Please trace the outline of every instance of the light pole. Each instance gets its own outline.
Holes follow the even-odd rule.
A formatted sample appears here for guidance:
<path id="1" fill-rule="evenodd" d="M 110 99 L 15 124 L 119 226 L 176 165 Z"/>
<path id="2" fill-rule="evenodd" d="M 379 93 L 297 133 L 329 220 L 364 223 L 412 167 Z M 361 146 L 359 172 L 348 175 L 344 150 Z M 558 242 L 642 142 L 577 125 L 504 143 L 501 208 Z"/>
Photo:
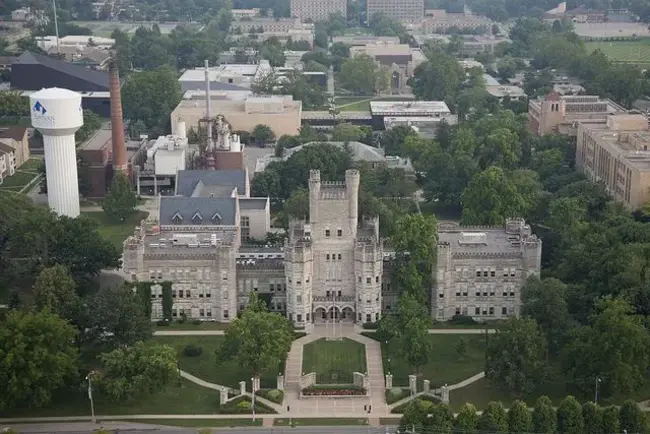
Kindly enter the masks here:
<path id="1" fill-rule="evenodd" d="M 56 41 L 57 51 L 57 55 L 60 55 L 59 33 L 58 26 L 57 13 L 56 0 L 52 0 L 53 4 L 53 15 L 55 27 Z"/>
<path id="2" fill-rule="evenodd" d="M 594 402 L 597 406 L 598 401 L 598 397 L 599 385 L 601 381 L 602 380 L 598 377 L 596 377 L 595 390 L 595 398 Z"/>
<path id="3" fill-rule="evenodd" d="M 96 421 L 94 409 L 94 403 L 92 393 L 92 375 L 94 375 L 94 371 L 92 371 L 86 376 L 86 380 L 88 381 L 88 394 L 91 406 L 91 417 L 92 423 L 96 423 Z"/>
<path id="4" fill-rule="evenodd" d="M 255 387 L 255 378 L 253 377 L 251 378 L 252 386 L 252 419 L 254 423 L 256 419 L 255 412 L 255 392 L 256 394 Z"/>

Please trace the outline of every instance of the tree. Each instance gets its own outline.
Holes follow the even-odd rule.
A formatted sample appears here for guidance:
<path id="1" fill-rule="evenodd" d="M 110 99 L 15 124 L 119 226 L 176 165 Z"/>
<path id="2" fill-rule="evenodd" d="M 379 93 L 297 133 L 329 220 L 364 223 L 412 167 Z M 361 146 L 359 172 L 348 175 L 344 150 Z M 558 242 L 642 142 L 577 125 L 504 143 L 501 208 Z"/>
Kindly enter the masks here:
<path id="1" fill-rule="evenodd" d="M 141 299 L 132 289 L 125 286 L 111 289 L 102 289 L 89 299 L 86 318 L 85 330 L 81 338 L 91 345 L 113 348 L 128 346 L 149 339 L 152 335 L 152 325 L 151 320 L 147 315 Z"/>
<path id="2" fill-rule="evenodd" d="M 0 117 L 24 117 L 29 116 L 30 110 L 28 98 L 22 95 L 21 91 L 11 90 L 0 91 Z"/>
<path id="3" fill-rule="evenodd" d="M 465 338 L 464 337 L 460 337 L 456 345 L 456 352 L 460 359 L 464 358 L 467 354 L 467 342 Z"/>
<path id="4" fill-rule="evenodd" d="M 543 377 L 545 365 L 544 359 L 546 348 L 546 342 L 534 319 L 520 318 L 509 318 L 505 322 L 503 327 L 491 338 L 486 357 L 486 377 L 517 396 L 523 396 L 531 392 Z"/>
<path id="5" fill-rule="evenodd" d="M 251 185 L 251 195 L 254 197 L 269 197 L 272 199 L 277 199 L 283 196 L 281 189 L 281 182 L 280 177 L 277 171 L 269 168 L 260 173 L 257 173 L 253 179 Z"/>
<path id="6" fill-rule="evenodd" d="M 264 146 L 268 142 L 275 140 L 275 134 L 269 125 L 259 124 L 254 127 L 251 135 L 253 139 L 258 146 Z"/>
<path id="7" fill-rule="evenodd" d="M 501 168 L 493 166 L 474 176 L 462 194 L 463 211 L 462 216 L 462 223 L 468 225 L 503 225 L 506 219 L 524 214 L 526 205 L 523 198 L 512 181 Z"/>
<path id="8" fill-rule="evenodd" d="M 535 433 L 546 434 L 554 434 L 556 431 L 556 427 L 557 421 L 556 412 L 550 399 L 546 396 L 542 396 L 537 399 L 532 416 L 533 424 L 533 430 Z M 619 431 L 611 431 L 615 433 Z"/>
<path id="9" fill-rule="evenodd" d="M 359 141 L 362 137 L 363 133 L 360 127 L 353 125 L 349 123 L 341 123 L 334 126 L 332 136 L 332 141 L 343 141 L 341 142 Z"/>
<path id="10" fill-rule="evenodd" d="M 610 406 L 603 409 L 602 420 L 602 432 L 607 433 L 617 433 L 621 432 L 620 427 L 620 420 L 619 411 L 618 407 L 614 406 Z"/>
<path id="11" fill-rule="evenodd" d="M 405 126 L 398 126 L 388 129 L 381 133 L 380 140 L 381 145 L 387 155 L 404 156 L 404 143 L 407 137 L 412 136 L 417 136 L 417 134 L 411 127 Z"/>
<path id="12" fill-rule="evenodd" d="M 426 426 L 437 433 L 444 434 L 451 434 L 454 424 L 454 415 L 448 404 L 444 403 L 439 403 L 434 405 L 430 412 L 429 416 L 425 422 Z"/>
<path id="13" fill-rule="evenodd" d="M 83 142 L 92 137 L 95 132 L 101 128 L 101 118 L 97 114 L 90 110 L 86 109 L 83 112 L 83 119 L 84 123 L 80 129 L 75 133 L 75 141 L 78 143 Z"/>
<path id="14" fill-rule="evenodd" d="M 462 84 L 466 77 L 463 69 L 454 57 L 442 51 L 439 47 L 435 47 L 426 52 L 428 60 L 419 65 L 414 72 L 414 76 L 408 81 L 417 99 L 424 100 L 440 100 L 445 101 L 449 104 L 454 105 Z"/>
<path id="15" fill-rule="evenodd" d="M 219 360 L 235 360 L 237 364 L 250 371 L 253 377 L 257 377 L 266 370 L 276 366 L 287 358 L 293 337 L 293 326 L 287 319 L 278 314 L 269 312 L 259 303 L 256 294 L 252 293 L 247 307 L 226 329 L 224 342 L 217 352 Z"/>
<path id="16" fill-rule="evenodd" d="M 410 365 L 415 367 L 415 373 L 419 375 L 420 367 L 425 365 L 428 361 L 431 350 L 431 346 L 428 335 L 430 320 L 420 315 L 405 316 L 404 325 L 398 336 L 398 343 L 401 353 L 404 354 Z M 400 309 L 400 316 L 405 314 L 404 309 Z"/>
<path id="17" fill-rule="evenodd" d="M 299 136 L 283 135 L 278 138 L 277 143 L 278 146 L 282 146 L 282 149 L 290 149 L 298 146 L 302 144 L 300 139 Z"/>
<path id="18" fill-rule="evenodd" d="M 625 401 L 624 403 L 620 408 L 619 416 L 620 420 L 620 429 L 628 433 L 644 433 L 648 432 L 648 422 L 644 412 L 641 409 L 635 401 L 630 399 Z"/>
<path id="19" fill-rule="evenodd" d="M 606 434 L 603 430 L 603 412 L 601 408 L 595 404 L 591 402 L 583 403 L 582 410 L 582 415 L 584 423 L 584 432 L 592 434 Z M 619 432 L 617 431 L 606 431 L 609 432 Z"/>
<path id="20" fill-rule="evenodd" d="M 136 212 L 137 197 L 127 176 L 121 173 L 116 173 L 111 186 L 105 199 L 102 203 L 102 207 L 107 216 L 115 222 L 123 222 L 130 216 Z"/>
<path id="21" fill-rule="evenodd" d="M 293 192 L 289 198 L 285 201 L 283 209 L 286 216 L 306 220 L 309 218 L 309 191 L 303 188 L 299 188 Z"/>
<path id="22" fill-rule="evenodd" d="M 583 434 L 584 422 L 582 414 L 582 408 L 574 396 L 568 396 L 563 399 L 557 411 L 557 428 L 559 432 L 569 434 Z"/>
<path id="23" fill-rule="evenodd" d="M 590 325 L 582 327 L 572 334 L 572 339 L 566 350 L 565 367 L 578 388 L 591 391 L 594 379 L 598 377 L 602 379 L 600 391 L 603 396 L 610 396 L 616 394 L 626 394 L 638 389 L 644 382 L 644 374 L 649 363 L 649 339 L 648 332 L 643 325 L 641 317 L 633 314 L 633 309 L 627 302 L 617 299 L 606 299 L 598 302 L 595 310 L 589 319 Z"/>
<path id="24" fill-rule="evenodd" d="M 476 407 L 470 403 L 465 403 L 461 408 L 455 419 L 454 427 L 457 432 L 462 433 L 472 433 L 477 429 L 479 416 L 478 416 Z"/>
<path id="25" fill-rule="evenodd" d="M 125 117 L 134 122 L 141 121 L 153 137 L 166 134 L 170 129 L 170 115 L 181 99 L 180 86 L 177 79 L 177 73 L 169 67 L 164 66 L 153 70 L 134 73 L 126 81 L 121 90 Z"/>
<path id="26" fill-rule="evenodd" d="M 566 285 L 557 279 L 551 278 L 540 280 L 538 277 L 534 276 L 528 279 L 522 288 L 522 299 L 523 305 L 522 314 L 531 318 L 536 321 L 540 329 L 545 335 L 548 343 L 549 349 L 553 354 L 557 354 L 561 350 L 568 332 L 569 322 L 570 319 L 566 299 L 566 294 L 567 290 Z"/>
<path id="27" fill-rule="evenodd" d="M 76 284 L 65 267 L 57 264 L 51 267 L 44 268 L 39 275 L 34 285 L 35 301 L 36 307 L 40 310 L 46 309 L 62 318 L 70 321 L 73 320 L 78 312 L 79 304 L 79 300 L 76 290 Z"/>
<path id="28" fill-rule="evenodd" d="M 177 379 L 179 375 L 177 364 L 176 351 L 168 345 L 148 345 L 142 342 L 138 342 L 133 347 L 119 348 L 107 353 L 101 354 L 99 358 L 102 364 L 101 375 L 98 384 L 100 390 L 106 394 L 111 400 L 120 402 L 128 401 L 161 391 Z"/>
<path id="29" fill-rule="evenodd" d="M 29 407 L 43 407 L 49 403 L 54 392 L 65 384 L 66 380 L 73 377 L 76 372 L 77 353 L 74 347 L 76 332 L 74 328 L 55 314 L 47 311 L 35 312 L 12 311 L 8 312 L 0 324 L 0 383 L 3 391 L 0 395 L 0 409 L 6 410 Z"/>
<path id="30" fill-rule="evenodd" d="M 345 59 L 341 65 L 341 71 L 339 75 L 339 82 L 342 87 L 356 94 L 367 95 L 372 95 L 380 92 L 386 88 L 388 84 L 386 74 L 372 57 L 364 54 L 360 54 L 351 58 Z"/>
<path id="31" fill-rule="evenodd" d="M 478 425 L 478 430 L 489 432 L 508 432 L 508 418 L 506 410 L 501 402 L 493 402 L 488 403 L 487 407 L 483 412 L 479 418 Z"/>
<path id="32" fill-rule="evenodd" d="M 524 433 L 531 432 L 532 428 L 532 416 L 525 402 L 519 400 L 515 400 L 510 407 L 508 414 L 508 422 L 509 432 L 514 433 Z"/>

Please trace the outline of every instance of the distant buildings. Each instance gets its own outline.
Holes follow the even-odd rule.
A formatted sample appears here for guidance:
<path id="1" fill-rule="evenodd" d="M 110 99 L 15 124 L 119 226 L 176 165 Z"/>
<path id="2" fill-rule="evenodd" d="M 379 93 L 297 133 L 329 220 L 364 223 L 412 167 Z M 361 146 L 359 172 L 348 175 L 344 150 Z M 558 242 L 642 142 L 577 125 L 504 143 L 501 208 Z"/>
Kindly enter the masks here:
<path id="1" fill-rule="evenodd" d="M 602 183 L 610 194 L 617 200 L 623 203 L 630 209 L 637 209 L 650 201 L 650 133 L 648 129 L 648 120 L 646 116 L 638 114 L 634 115 L 624 115 L 608 116 L 605 124 L 578 123 L 576 154 L 576 167 L 584 173 L 592 181 Z"/>
<path id="2" fill-rule="evenodd" d="M 250 89 L 252 84 L 266 75 L 272 73 L 276 68 L 272 68 L 267 60 L 263 60 L 258 64 L 226 64 L 208 68 L 208 78 L 211 91 L 245 91 Z M 186 70 L 177 81 L 179 81 L 182 92 L 200 90 L 205 91 L 205 68 L 195 68 Z"/>
<path id="3" fill-rule="evenodd" d="M 290 38 L 293 42 L 304 41 L 308 42 L 310 46 L 313 46 L 314 34 L 314 23 L 303 23 L 297 18 L 251 18 L 243 19 L 233 22 L 231 26 L 231 37 L 236 39 L 240 37 L 249 37 L 257 40 L 261 42 L 272 37 L 277 37 L 281 42 L 286 43 Z"/>
<path id="4" fill-rule="evenodd" d="M 370 108 L 373 128 L 379 130 L 399 125 L 414 125 L 436 127 L 441 120 L 445 119 L 451 124 L 456 124 L 458 120 L 457 115 L 452 115 L 450 110 L 446 103 L 442 101 L 370 101 Z"/>
<path id="5" fill-rule="evenodd" d="M 389 79 L 389 91 L 392 93 L 410 93 L 410 88 L 407 84 L 407 80 L 414 75 L 415 68 L 425 61 L 426 57 L 420 49 L 411 47 L 407 44 L 390 44 L 368 44 L 364 46 L 353 46 L 350 50 L 350 56 L 353 57 L 360 54 L 365 54 L 373 57 L 376 61 L 388 75 Z"/>
<path id="6" fill-rule="evenodd" d="M 80 46 L 84 47 L 85 46 L 93 47 L 98 49 L 109 50 L 116 44 L 114 39 L 95 36 L 75 35 L 68 35 L 70 36 L 60 37 L 58 41 L 58 47 L 71 46 L 75 47 Z M 44 36 L 35 38 L 37 45 L 42 49 L 47 52 L 52 48 L 57 48 L 57 36 Z"/>
<path id="7" fill-rule="evenodd" d="M 297 18 L 304 22 L 308 20 L 312 22 L 326 21 L 331 14 L 340 13 L 345 19 L 347 16 L 347 0 L 291 0 L 290 5 L 290 12 L 292 17 Z"/>
<path id="8" fill-rule="evenodd" d="M 393 19 L 403 22 L 414 22 L 422 20 L 424 16 L 424 0 L 367 0 L 367 16 L 369 21 L 372 17 L 372 16 L 378 13 L 385 15 Z"/>
<path id="9" fill-rule="evenodd" d="M 507 97 L 511 100 L 516 101 L 526 101 L 527 96 L 521 87 L 512 85 L 500 85 L 490 85 L 486 86 L 487 92 L 492 96 L 496 98 L 501 102 Z"/>
<path id="10" fill-rule="evenodd" d="M 412 23 L 409 28 L 420 31 L 424 33 L 446 33 L 451 29 L 476 29 L 483 28 L 487 30 L 491 27 L 494 22 L 486 17 L 473 15 L 469 12 L 457 13 L 449 13 L 442 9 L 425 10 L 425 16 L 421 21 Z"/>
<path id="11" fill-rule="evenodd" d="M 95 69 L 103 70 L 107 69 L 110 58 L 110 51 L 85 45 L 62 45 L 58 47 L 54 46 L 49 48 L 48 53 L 51 56 L 56 56 L 60 55 L 65 60 L 70 63 Z"/>
<path id="12" fill-rule="evenodd" d="M 345 35 L 341 36 L 334 36 L 332 39 L 332 43 L 342 43 L 352 47 L 360 46 L 373 45 L 381 45 L 400 44 L 400 39 L 396 36 L 382 36 L 360 35 Z"/>
<path id="13" fill-rule="evenodd" d="M 543 98 L 530 100 L 528 110 L 529 126 L 532 132 L 539 135 L 558 133 L 576 136 L 579 124 L 605 125 L 609 116 L 625 114 L 626 110 L 616 103 L 608 99 L 603 99 L 597 96 L 583 95 L 573 96 L 561 95 L 556 92 L 551 92 Z"/>
<path id="14" fill-rule="evenodd" d="M 261 8 L 253 8 L 251 9 L 232 9 L 231 12 L 234 19 L 251 18 L 261 17 Z M 267 10 L 267 12 L 272 12 L 272 10 Z"/>
<path id="15" fill-rule="evenodd" d="M 15 127 L 0 129 L 0 186 L 6 177 L 12 176 L 19 167 L 29 159 L 30 155 L 28 144 L 28 136 L 26 127 Z"/>

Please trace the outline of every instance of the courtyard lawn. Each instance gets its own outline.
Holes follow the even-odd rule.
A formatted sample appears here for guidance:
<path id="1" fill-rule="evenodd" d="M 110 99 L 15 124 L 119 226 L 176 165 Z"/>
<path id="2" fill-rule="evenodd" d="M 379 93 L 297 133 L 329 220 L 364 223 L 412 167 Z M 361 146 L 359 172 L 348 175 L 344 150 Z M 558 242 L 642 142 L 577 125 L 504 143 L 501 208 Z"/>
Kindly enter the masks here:
<path id="1" fill-rule="evenodd" d="M 366 364 L 365 345 L 348 339 L 344 339 L 340 341 L 329 341 L 323 338 L 308 344 L 303 347 L 303 354 L 302 371 L 305 373 L 315 372 L 317 375 L 317 384 L 351 384 L 353 381 L 353 372 L 366 373 Z"/>
<path id="2" fill-rule="evenodd" d="M 358 419 L 346 418 L 294 418 L 290 419 L 274 419 L 274 426 L 347 426 L 361 426 L 368 425 L 368 419 L 362 418 Z"/>
<path id="3" fill-rule="evenodd" d="M 598 41 L 586 42 L 585 45 L 588 52 L 599 49 L 614 62 L 628 63 L 644 65 L 650 64 L 650 40 L 645 39 L 637 41 Z"/>
<path id="4" fill-rule="evenodd" d="M 229 323 L 222 323 L 211 321 L 203 321 L 197 324 L 191 321 L 189 322 L 180 323 L 176 322 L 173 322 L 167 326 L 160 326 L 156 327 L 155 331 L 178 330 L 183 330 L 181 331 L 190 330 L 224 330 L 228 327 Z"/>
<path id="5" fill-rule="evenodd" d="M 138 211 L 125 221 L 117 224 L 108 218 L 106 214 L 102 211 L 98 211 L 96 212 L 82 212 L 82 214 L 98 222 L 99 224 L 98 231 L 104 238 L 108 240 L 120 251 L 122 251 L 123 241 L 129 236 L 133 235 L 134 228 L 144 219 L 148 216 L 148 212 Z"/>
<path id="6" fill-rule="evenodd" d="M 17 169 L 13 175 L 3 180 L 2 184 L 0 184 L 0 191 L 3 190 L 13 191 L 17 193 L 40 175 L 38 170 L 43 160 L 34 158 L 27 161 Z"/>
<path id="7" fill-rule="evenodd" d="M 177 351 L 180 369 L 189 373 L 205 381 L 238 389 L 240 381 L 247 381 L 249 391 L 251 374 L 247 369 L 243 368 L 234 361 L 217 363 L 216 351 L 224 340 L 225 336 L 158 336 L 151 339 L 152 343 L 170 345 Z M 279 366 L 262 374 L 260 381 L 262 388 L 275 388 L 277 384 L 277 375 L 285 369 Z M 188 344 L 202 347 L 202 354 L 197 357 L 189 357 L 184 355 L 183 350 Z"/>
<path id="8" fill-rule="evenodd" d="M 430 381 L 432 388 L 441 386 L 445 384 L 452 385 L 464 380 L 483 371 L 485 364 L 485 335 L 428 335 L 431 348 L 428 363 L 420 368 L 420 381 L 425 379 Z M 415 370 L 402 355 L 394 342 L 382 343 L 382 352 L 384 371 L 393 374 L 393 383 L 395 387 L 408 387 L 408 376 L 415 373 Z M 463 356 L 457 351 L 458 342 L 464 338 L 466 351 Z"/>

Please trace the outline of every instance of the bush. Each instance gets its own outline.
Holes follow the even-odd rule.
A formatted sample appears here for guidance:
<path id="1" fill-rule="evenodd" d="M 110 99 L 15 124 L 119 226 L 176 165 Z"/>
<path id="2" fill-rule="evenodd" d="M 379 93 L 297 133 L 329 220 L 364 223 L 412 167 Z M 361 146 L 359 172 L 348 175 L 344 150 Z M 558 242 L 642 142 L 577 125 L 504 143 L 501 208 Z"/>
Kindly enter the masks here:
<path id="1" fill-rule="evenodd" d="M 270 390 L 258 390 L 255 394 L 275 403 L 281 404 L 283 401 L 284 396 L 284 392 L 282 390 L 272 389 Z"/>
<path id="2" fill-rule="evenodd" d="M 156 322 L 157 327 L 158 326 L 169 326 L 170 324 L 170 322 L 166 320 L 160 320 Z"/>
<path id="3" fill-rule="evenodd" d="M 406 396 L 405 390 L 401 388 L 393 388 L 385 391 L 385 393 L 386 403 L 390 405 L 398 401 Z"/>
<path id="4" fill-rule="evenodd" d="M 252 403 L 246 400 L 242 400 L 236 404 L 236 406 L 238 409 L 249 410 L 252 408 Z"/>
<path id="5" fill-rule="evenodd" d="M 203 347 L 191 344 L 184 347 L 183 354 L 188 357 L 197 357 L 201 355 L 202 353 L 202 348 Z"/>
<path id="6" fill-rule="evenodd" d="M 477 323 L 471 316 L 465 315 L 454 315 L 449 321 L 450 324 L 463 325 L 472 325 L 477 324 Z"/>
<path id="7" fill-rule="evenodd" d="M 192 324 L 195 325 L 202 325 L 203 323 L 203 321 L 196 319 L 192 321 Z"/>
<path id="8" fill-rule="evenodd" d="M 294 332 L 293 335 L 293 339 L 295 340 L 301 338 L 308 335 L 304 332 Z"/>
<path id="9" fill-rule="evenodd" d="M 379 326 L 380 325 L 376 322 L 365 322 L 367 323 L 363 323 L 363 329 L 370 330 L 377 330 Z"/>
<path id="10" fill-rule="evenodd" d="M 415 399 L 418 403 L 422 409 L 430 410 L 433 406 L 439 402 L 437 399 L 429 396 L 421 396 Z M 396 414 L 400 414 L 404 412 L 404 411 L 411 402 L 411 401 L 395 407 L 390 413 Z"/>

